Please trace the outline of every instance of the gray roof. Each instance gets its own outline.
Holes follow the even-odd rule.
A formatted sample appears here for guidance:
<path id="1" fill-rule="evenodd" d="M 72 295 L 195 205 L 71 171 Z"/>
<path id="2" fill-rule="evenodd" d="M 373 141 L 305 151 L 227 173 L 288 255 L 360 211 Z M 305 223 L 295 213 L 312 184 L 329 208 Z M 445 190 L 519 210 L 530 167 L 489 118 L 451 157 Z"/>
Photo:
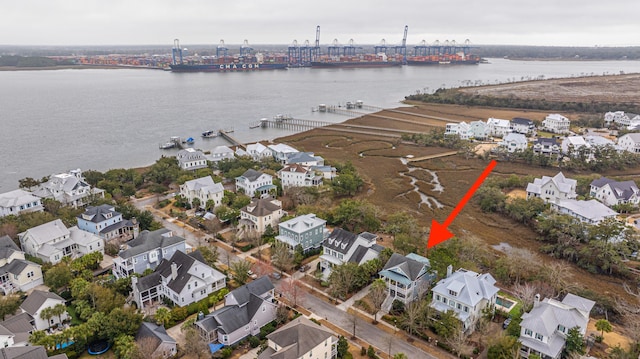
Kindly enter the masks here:
<path id="1" fill-rule="evenodd" d="M 235 289 L 227 294 L 227 296 L 232 296 L 241 306 L 249 302 L 252 294 L 261 297 L 267 293 L 275 288 L 271 282 L 268 276 L 263 276 Z"/>
<path id="2" fill-rule="evenodd" d="M 162 235 L 171 231 L 167 229 L 163 228 L 152 232 L 146 230 L 141 232 L 136 238 L 126 243 L 130 248 L 120 252 L 118 257 L 125 258 L 129 258 L 149 251 L 153 249 L 163 248 L 186 241 L 184 238 L 177 236 L 166 236 Z"/>
<path id="3" fill-rule="evenodd" d="M 281 349 L 267 357 L 260 356 L 259 358 L 281 359 L 300 358 L 306 354 L 311 350 L 333 336 L 333 333 L 327 329 L 301 316 L 293 320 L 284 326 L 277 330 L 267 336 L 268 339 L 278 345 Z"/>
<path id="4" fill-rule="evenodd" d="M 0 272 L 1 274 L 8 273 L 19 275 L 21 274 L 24 269 L 28 267 L 28 265 L 35 265 L 39 267 L 41 266 L 38 264 L 24 260 L 20 259 L 16 259 L 1 267 L 0 268 Z"/>
<path id="5" fill-rule="evenodd" d="M 640 142 L 640 133 L 628 133 L 624 135 L 619 138 L 629 137 L 632 141 L 636 143 Z M 619 140 L 618 141 L 619 143 Z"/>
<path id="6" fill-rule="evenodd" d="M 21 250 L 16 244 L 9 236 L 5 235 L 0 237 L 0 258 L 3 259 L 7 258 L 12 254 L 15 252 L 21 252 Z"/>
<path id="7" fill-rule="evenodd" d="M 257 171 L 253 169 L 249 169 L 243 173 L 241 177 L 243 177 L 247 179 L 252 182 L 256 181 L 263 173 L 259 171 Z"/>
<path id="8" fill-rule="evenodd" d="M 163 326 L 159 326 L 153 323 L 146 322 L 142 322 L 136 335 L 136 341 L 148 338 L 152 339 L 154 343 L 156 348 L 162 343 L 176 344 L 176 340 L 169 335 L 168 334 Z"/>
<path id="9" fill-rule="evenodd" d="M 559 145 L 559 143 L 556 138 L 550 138 L 540 137 L 534 142 L 534 146 L 536 144 L 546 145 L 548 146 Z"/>
<path id="10" fill-rule="evenodd" d="M 500 290 L 495 285 L 496 281 L 489 273 L 481 274 L 461 268 L 446 278 L 440 280 L 432 290 L 435 293 L 439 293 L 449 297 L 449 290 L 458 293 L 456 298 L 459 302 L 473 307 L 483 299 L 490 300 Z"/>
<path id="11" fill-rule="evenodd" d="M 344 254 L 348 253 L 350 249 L 356 241 L 359 236 L 355 234 L 338 227 L 336 227 L 323 242 L 323 246 Z"/>
<path id="12" fill-rule="evenodd" d="M 11 332 L 5 327 L 0 324 L 0 335 L 11 336 L 13 336 L 13 333 Z"/>
<path id="13" fill-rule="evenodd" d="M 615 217 L 618 213 L 595 199 L 585 201 L 585 200 L 561 199 L 552 204 L 552 207 L 562 208 L 575 214 L 590 220 L 590 221 L 597 222 L 610 217 Z"/>
<path id="14" fill-rule="evenodd" d="M 216 193 L 223 192 L 225 187 L 220 183 L 215 183 L 211 176 L 206 176 L 194 180 L 186 181 L 183 185 L 190 191 L 204 191 L 208 193 Z"/>
<path id="15" fill-rule="evenodd" d="M 403 256 L 397 253 L 393 253 L 384 267 L 382 271 L 389 270 L 396 272 L 401 271 L 408 278 L 412 281 L 416 280 L 425 266 L 428 266 L 428 264 Z"/>
<path id="16" fill-rule="evenodd" d="M 18 346 L 14 347 L 0 348 L 0 358 L 5 359 L 48 359 L 47 352 L 43 346 Z M 57 358 L 67 358 L 66 354 L 63 354 L 63 356 Z"/>
<path id="17" fill-rule="evenodd" d="M 265 197 L 267 198 L 252 199 L 251 203 L 244 207 L 241 211 L 252 215 L 258 217 L 263 217 L 279 210 L 282 209 L 281 207 L 274 203 L 273 204 L 274 199 L 270 197 Z"/>
<path id="18" fill-rule="evenodd" d="M 53 299 L 61 301 L 63 304 L 66 301 L 61 297 L 54 293 L 37 290 L 34 290 L 24 301 L 20 307 L 26 312 L 33 316 L 40 309 L 47 299 Z"/>
<path id="19" fill-rule="evenodd" d="M 640 192 L 635 182 L 630 180 L 631 181 L 624 181 L 620 182 L 604 177 L 602 177 L 591 182 L 591 186 L 595 187 L 600 188 L 608 184 L 617 199 L 621 199 L 628 200 L 635 194 Z"/>
<path id="20" fill-rule="evenodd" d="M 14 207 L 22 205 L 39 201 L 41 199 L 22 189 L 18 189 L 16 190 L 4 193 L 0 193 L 0 207 L 6 207 L 4 208 Z"/>
<path id="21" fill-rule="evenodd" d="M 533 121 L 529 119 L 525 118 L 515 117 L 516 118 L 512 118 L 511 123 L 515 124 L 526 125 L 528 126 L 533 124 Z"/>
<path id="22" fill-rule="evenodd" d="M 197 260 L 205 264 L 205 261 L 202 257 L 199 251 L 197 251 L 187 254 L 181 251 L 176 251 L 169 260 L 163 259 L 155 270 L 155 273 L 159 273 L 162 277 L 167 278 L 171 277 L 171 268 L 174 263 L 177 267 L 177 275 L 175 279 L 170 279 L 167 284 L 168 287 L 177 293 L 181 292 L 192 276 L 189 272 L 192 266 Z M 196 259 L 196 255 L 200 257 L 200 259 Z"/>
<path id="23" fill-rule="evenodd" d="M 56 219 L 56 220 L 49 222 L 43 224 L 29 229 L 27 231 L 36 242 L 41 245 L 50 241 L 54 239 L 59 238 L 70 235 L 69 231 L 60 219 Z"/>
<path id="24" fill-rule="evenodd" d="M 29 313 L 23 312 L 16 315 L 10 317 L 1 322 L 0 321 L 0 325 L 1 325 L 15 335 L 14 342 L 19 342 L 26 341 L 30 333 L 35 330 L 33 322 L 33 318 Z"/>
<path id="25" fill-rule="evenodd" d="M 114 206 L 105 204 L 98 206 L 91 206 L 87 207 L 84 213 L 78 215 L 77 218 L 81 218 L 85 220 L 89 221 L 93 223 L 99 223 L 109 219 L 109 218 L 121 215 L 122 214 L 116 211 L 115 210 Z M 106 216 L 106 214 L 111 214 L 111 217 Z"/>
<path id="26" fill-rule="evenodd" d="M 286 163 L 291 164 L 307 162 L 319 161 L 318 157 L 314 156 L 314 153 L 310 152 L 295 152 L 291 153 L 287 153 L 286 156 Z"/>

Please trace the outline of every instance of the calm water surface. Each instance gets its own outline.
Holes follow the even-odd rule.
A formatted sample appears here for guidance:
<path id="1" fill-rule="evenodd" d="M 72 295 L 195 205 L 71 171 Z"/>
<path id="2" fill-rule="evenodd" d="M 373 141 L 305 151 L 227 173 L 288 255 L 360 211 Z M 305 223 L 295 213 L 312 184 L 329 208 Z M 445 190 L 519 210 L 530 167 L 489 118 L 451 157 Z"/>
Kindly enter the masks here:
<path id="1" fill-rule="evenodd" d="M 270 118 L 281 113 L 304 119 L 340 122 L 348 118 L 338 115 L 310 111 L 319 104 L 337 105 L 361 99 L 366 104 L 384 108 L 397 107 L 405 96 L 419 91 L 430 92 L 440 87 L 454 87 L 476 82 L 489 83 L 542 76 L 546 78 L 574 76 L 585 74 L 610 74 L 640 72 L 640 62 L 628 61 L 578 62 L 545 62 L 490 59 L 490 63 L 475 66 L 427 67 L 404 67 L 369 69 L 312 69 L 308 68 L 248 73 L 203 73 L 183 74 L 160 71 L 131 69 L 107 70 L 0 71 L 0 193 L 17 188 L 18 180 L 25 177 L 38 178 L 74 168 L 101 170 L 146 166 L 161 156 L 175 154 L 174 150 L 159 150 L 158 145 L 173 136 L 196 137 L 195 147 L 206 150 L 227 143 L 220 138 L 203 140 L 198 135 L 208 129 L 235 128 L 234 136 L 244 142 L 273 139 L 291 133 L 273 129 L 249 129 L 249 124 L 265 117 Z"/>

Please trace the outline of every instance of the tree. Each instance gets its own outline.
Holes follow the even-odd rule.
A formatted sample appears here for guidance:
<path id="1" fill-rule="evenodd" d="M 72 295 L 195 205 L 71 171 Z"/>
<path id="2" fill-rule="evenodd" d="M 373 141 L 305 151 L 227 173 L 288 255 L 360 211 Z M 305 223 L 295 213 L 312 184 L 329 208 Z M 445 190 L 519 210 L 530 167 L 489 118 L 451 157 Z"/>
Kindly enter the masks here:
<path id="1" fill-rule="evenodd" d="M 349 345 L 348 341 L 347 340 L 344 336 L 340 335 L 338 339 L 337 348 L 337 355 L 339 359 L 344 358 L 344 356 L 348 353 Z"/>
<path id="2" fill-rule="evenodd" d="M 35 179 L 30 177 L 26 177 L 26 178 L 21 179 L 17 182 L 19 182 L 19 188 L 24 189 L 30 189 L 40 184 L 41 182 Z"/>
<path id="3" fill-rule="evenodd" d="M 520 358 L 519 352 L 520 348 L 520 343 L 518 342 L 518 338 L 513 336 L 503 335 L 493 342 L 488 348 L 487 358 L 496 359 L 509 359 Z"/>
<path id="4" fill-rule="evenodd" d="M 348 309 L 349 318 L 349 322 L 352 326 L 352 335 L 351 339 L 354 340 L 356 339 L 356 331 L 359 319 L 358 315 L 356 311 L 352 309 Z"/>
<path id="5" fill-rule="evenodd" d="M 580 328 L 577 326 L 570 329 L 569 330 L 566 337 L 566 342 L 564 350 L 565 357 L 574 354 L 572 353 L 581 354 L 585 354 L 585 347 L 584 338 L 580 331 Z"/>
<path id="6" fill-rule="evenodd" d="M 292 268 L 293 264 L 293 256 L 288 246 L 284 243 L 280 241 L 276 241 L 274 245 L 271 246 L 271 261 L 275 267 L 283 271 L 286 271 Z"/>
<path id="7" fill-rule="evenodd" d="M 136 351 L 136 343 L 133 336 L 122 334 L 114 339 L 114 351 L 117 358 L 124 359 L 133 359 Z"/>
<path id="8" fill-rule="evenodd" d="M 455 311 L 451 310 L 440 314 L 439 320 L 434 320 L 433 322 L 435 329 L 436 333 L 444 338 L 448 338 L 457 332 L 461 330 L 461 322 L 457 319 Z"/>
<path id="9" fill-rule="evenodd" d="M 396 353 L 393 357 L 393 359 L 409 359 L 407 355 L 403 353 Z"/>
<path id="10" fill-rule="evenodd" d="M 355 263 L 346 263 L 339 266 L 334 267 L 330 274 L 328 279 L 330 290 L 331 295 L 341 299 L 345 299 L 347 294 L 349 293 L 354 283 L 356 276 L 356 267 Z"/>
<path id="11" fill-rule="evenodd" d="M 451 334 L 447 339 L 446 337 L 446 342 L 454 351 L 459 358 L 463 354 L 470 351 L 471 347 L 467 342 L 467 337 L 462 329 L 459 329 Z"/>
<path id="12" fill-rule="evenodd" d="M 604 332 L 610 333 L 613 329 L 611 324 L 608 320 L 604 319 L 599 319 L 595 324 L 596 329 L 600 331 L 601 331 L 601 335 L 602 337 L 604 336 Z"/>
<path id="13" fill-rule="evenodd" d="M 243 260 L 239 260 L 231 263 L 231 269 L 234 273 L 233 277 L 236 282 L 240 285 L 244 285 L 247 281 L 249 277 L 248 271 L 251 270 L 252 262 L 245 259 Z"/>
<path id="14" fill-rule="evenodd" d="M 58 317 L 58 322 L 61 323 L 62 323 L 62 317 L 61 319 L 62 314 L 66 313 L 66 309 L 67 309 L 65 305 L 61 303 L 59 303 L 52 307 L 51 308 L 51 312 L 52 316 L 57 317 Z"/>
<path id="15" fill-rule="evenodd" d="M 406 305 L 404 313 L 402 315 L 402 319 L 399 324 L 401 328 L 406 330 L 410 335 L 415 335 L 423 326 L 422 313 L 423 315 L 423 302 L 419 300 L 415 300 Z"/>
<path id="16" fill-rule="evenodd" d="M 157 343 L 155 338 L 149 337 L 145 337 L 143 338 L 139 338 L 135 340 L 135 348 L 133 356 L 133 359 L 159 359 L 162 357 L 159 355 L 153 355 L 157 347 Z"/>
<path id="17" fill-rule="evenodd" d="M 375 310 L 374 317 L 374 324 L 377 323 L 377 314 L 381 309 L 382 305 L 387 297 L 387 289 L 385 281 L 382 279 L 377 279 L 370 285 L 369 296 L 373 306 Z"/>
<path id="18" fill-rule="evenodd" d="M 64 262 L 60 262 L 45 272 L 44 277 L 44 284 L 56 290 L 65 286 L 73 279 L 73 275 L 71 270 L 69 266 Z"/>
<path id="19" fill-rule="evenodd" d="M 21 302 L 20 297 L 15 295 L 0 296 L 0 317 L 3 322 L 7 315 L 13 315 L 17 311 L 20 306 Z"/>
<path id="20" fill-rule="evenodd" d="M 47 307 L 43 309 L 42 309 L 40 313 L 40 318 L 46 321 L 49 328 L 51 326 L 50 319 L 54 316 L 53 313 L 52 307 Z"/>
<path id="21" fill-rule="evenodd" d="M 182 348 L 186 356 L 189 356 L 197 358 L 207 358 L 211 356 L 207 352 L 207 345 L 197 331 L 195 327 L 191 326 L 183 330 L 185 340 L 183 348 Z"/>
<path id="22" fill-rule="evenodd" d="M 164 307 L 159 307 L 156 311 L 154 315 L 155 320 L 157 325 L 161 325 L 165 327 L 167 327 L 169 323 L 171 320 L 171 312 L 168 308 Z"/>
<path id="23" fill-rule="evenodd" d="M 302 283 L 298 280 L 291 277 L 286 280 L 281 281 L 279 285 L 279 289 L 282 294 L 289 302 L 294 308 L 300 304 L 304 303 L 305 292 Z"/>
<path id="24" fill-rule="evenodd" d="M 217 246 L 200 246 L 196 248 L 202 255 L 206 262 L 206 264 L 212 267 L 215 267 L 217 260 L 218 262 L 219 256 L 219 250 Z"/>

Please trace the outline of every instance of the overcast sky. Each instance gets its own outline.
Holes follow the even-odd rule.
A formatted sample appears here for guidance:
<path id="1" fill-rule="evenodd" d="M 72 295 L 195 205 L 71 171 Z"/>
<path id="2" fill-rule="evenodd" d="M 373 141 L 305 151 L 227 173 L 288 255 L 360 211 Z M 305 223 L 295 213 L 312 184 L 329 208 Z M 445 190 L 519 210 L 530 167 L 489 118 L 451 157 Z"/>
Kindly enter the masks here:
<path id="1" fill-rule="evenodd" d="M 636 0 L 529 0 L 328 0 L 94 0 L 8 0 L 0 4 L 0 45 L 166 45 L 171 47 L 175 38 L 180 39 L 182 45 L 197 44 L 217 45 L 222 38 L 228 44 L 240 44 L 247 38 L 250 44 L 291 44 L 293 40 L 314 42 L 316 25 L 321 25 L 321 44 L 331 43 L 335 37 L 343 45 L 351 39 L 357 44 L 377 44 L 384 38 L 389 45 L 401 43 L 405 24 L 409 26 L 407 45 L 414 45 L 425 39 L 428 44 L 434 41 L 454 40 L 459 43 L 468 39 L 474 44 L 506 44 L 572 46 L 640 46 L 640 2 Z"/>

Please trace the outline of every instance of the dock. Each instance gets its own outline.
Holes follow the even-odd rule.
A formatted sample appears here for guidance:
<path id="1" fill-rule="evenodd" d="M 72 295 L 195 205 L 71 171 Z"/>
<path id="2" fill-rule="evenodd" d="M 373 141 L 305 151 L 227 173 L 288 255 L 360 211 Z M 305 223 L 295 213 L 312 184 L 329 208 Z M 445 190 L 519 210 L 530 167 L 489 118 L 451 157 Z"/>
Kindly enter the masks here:
<path id="1" fill-rule="evenodd" d="M 328 126 L 333 124 L 333 123 L 322 121 L 309 120 L 292 118 L 291 117 L 281 118 L 276 117 L 276 118 L 272 120 L 266 119 L 261 120 L 261 128 L 274 128 L 290 130 L 298 131 L 302 131 Z"/>
<path id="2" fill-rule="evenodd" d="M 246 150 L 246 146 L 241 142 L 229 134 L 229 133 L 234 131 L 233 130 L 229 131 L 230 130 L 226 130 L 220 129 L 218 132 L 220 137 L 224 138 L 232 144 Z"/>

